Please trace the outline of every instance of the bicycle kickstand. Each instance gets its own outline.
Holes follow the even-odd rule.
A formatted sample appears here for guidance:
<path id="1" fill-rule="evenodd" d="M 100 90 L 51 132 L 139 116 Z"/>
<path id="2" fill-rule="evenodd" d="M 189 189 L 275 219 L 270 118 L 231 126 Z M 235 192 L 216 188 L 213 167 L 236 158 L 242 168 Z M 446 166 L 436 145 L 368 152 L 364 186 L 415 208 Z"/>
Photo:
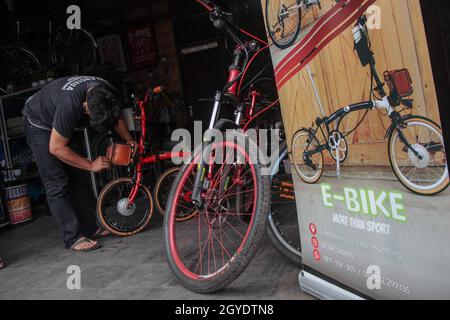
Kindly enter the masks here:
<path id="1" fill-rule="evenodd" d="M 336 174 L 338 179 L 341 178 L 341 170 L 340 155 L 340 151 L 338 146 L 336 149 Z"/>

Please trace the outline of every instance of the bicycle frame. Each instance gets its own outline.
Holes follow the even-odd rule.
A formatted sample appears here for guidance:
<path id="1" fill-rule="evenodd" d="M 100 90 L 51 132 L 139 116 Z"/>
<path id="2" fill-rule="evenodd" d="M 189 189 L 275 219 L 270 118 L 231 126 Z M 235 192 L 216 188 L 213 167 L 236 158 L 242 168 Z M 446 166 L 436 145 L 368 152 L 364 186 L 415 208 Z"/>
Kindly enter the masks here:
<path id="1" fill-rule="evenodd" d="M 316 124 L 320 129 L 324 125 L 329 136 L 332 131 L 331 126 L 333 122 L 336 122 L 335 130 L 339 130 L 340 126 L 342 122 L 349 114 L 353 112 L 357 112 L 363 110 L 370 110 L 377 109 L 386 110 L 390 116 L 395 112 L 388 102 L 387 98 L 380 100 L 374 100 L 363 102 L 353 104 L 340 109 L 333 113 L 330 117 L 320 118 L 316 119 Z"/>
<path id="2" fill-rule="evenodd" d="M 136 152 L 133 158 L 133 162 L 132 166 L 134 167 L 133 186 L 129 198 L 129 205 L 133 205 L 137 195 L 137 193 L 141 186 L 143 181 L 143 166 L 167 160 L 179 158 L 183 158 L 187 155 L 183 152 L 168 152 L 152 155 L 145 155 L 145 147 L 147 139 L 147 116 L 145 108 L 155 95 L 162 93 L 163 89 L 164 88 L 158 87 L 146 93 L 143 99 L 138 99 L 137 104 L 140 114 L 137 118 L 140 120 L 141 133 Z"/>
<path id="3" fill-rule="evenodd" d="M 278 100 L 274 101 L 271 105 L 262 111 L 255 115 L 254 113 L 257 102 L 257 98 L 260 94 L 255 90 L 250 91 L 251 98 L 250 109 L 248 109 L 239 102 L 239 98 L 244 81 L 249 68 L 257 57 L 265 50 L 269 48 L 268 43 L 260 39 L 256 36 L 245 30 L 235 25 L 229 21 L 223 16 L 223 12 L 210 1 L 204 0 L 194 0 L 205 8 L 212 16 L 216 15 L 216 18 L 224 22 L 228 33 L 239 43 L 235 50 L 232 64 L 230 65 L 228 79 L 227 83 L 222 91 L 216 93 L 211 120 L 208 128 L 213 129 L 218 120 L 217 118 L 220 112 L 220 108 L 224 101 L 224 96 L 227 96 L 229 102 L 231 102 L 236 109 L 236 115 L 234 123 L 239 127 L 248 128 L 248 124 L 255 120 L 259 116 L 273 107 L 278 103 Z M 255 43 L 246 43 L 237 35 L 235 31 L 239 31 L 240 33 L 249 37 L 254 41 L 263 46 L 259 49 Z M 250 60 L 247 60 L 249 53 L 248 48 L 252 46 L 253 54 Z"/>
<path id="4" fill-rule="evenodd" d="M 298 0 L 296 4 L 290 5 L 292 6 L 286 7 L 284 5 L 284 0 L 281 5 L 284 9 L 285 11 L 285 15 L 289 15 L 289 11 L 293 10 L 302 9 L 300 8 L 305 7 L 307 8 L 312 5 L 316 4 L 318 3 L 312 3 L 308 5 L 306 2 L 308 0 Z M 319 3 L 320 3 L 320 1 L 316 1 Z M 281 15 L 280 15 L 281 19 L 282 18 Z"/>
<path id="5" fill-rule="evenodd" d="M 247 31 L 235 25 L 226 18 L 227 13 L 223 11 L 210 1 L 202 0 L 194 0 L 205 8 L 210 13 L 211 19 L 214 23 L 224 28 L 237 44 L 234 54 L 233 61 L 229 69 L 229 74 L 227 83 L 222 91 L 218 91 L 215 96 L 212 114 L 208 130 L 224 128 L 216 128 L 221 108 L 224 102 L 230 103 L 235 109 L 234 129 L 243 128 L 245 132 L 251 123 L 262 114 L 266 112 L 277 104 L 278 100 L 274 102 L 262 111 L 254 114 L 258 96 L 261 95 L 255 90 L 250 91 L 250 108 L 246 108 L 246 104 L 241 102 L 239 99 L 245 76 L 249 68 L 258 56 L 265 50 L 269 48 L 269 44 Z M 193 203 L 198 206 L 202 205 L 201 195 L 204 184 L 205 178 L 211 175 L 211 168 L 206 172 L 207 165 L 202 157 L 195 179 L 192 197 Z M 249 42 L 242 40 L 238 33 L 248 36 L 253 40 Z M 209 150 L 208 144 L 203 153 L 208 154 Z"/>

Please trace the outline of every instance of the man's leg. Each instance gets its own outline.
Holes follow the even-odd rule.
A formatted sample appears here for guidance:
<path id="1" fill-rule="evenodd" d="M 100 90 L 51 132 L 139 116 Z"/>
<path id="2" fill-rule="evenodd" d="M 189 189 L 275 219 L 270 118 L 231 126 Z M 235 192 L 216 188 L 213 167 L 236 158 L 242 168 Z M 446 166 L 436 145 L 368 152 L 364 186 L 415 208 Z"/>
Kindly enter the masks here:
<path id="1" fill-rule="evenodd" d="M 98 225 L 96 217 L 96 204 L 97 200 L 94 195 L 89 172 L 74 167 L 66 166 L 69 174 L 69 183 L 72 197 L 81 229 L 82 234 L 89 237 L 93 235 L 98 229 Z M 76 152 L 81 155 L 85 154 L 83 139 L 80 133 L 76 133 L 70 143 L 70 147 Z"/>
<path id="2" fill-rule="evenodd" d="M 62 231 L 62 237 L 66 248 L 70 248 L 81 236 L 79 223 L 71 198 L 69 184 L 69 177 L 65 165 L 49 152 L 50 132 L 36 128 L 25 122 L 25 133 L 27 138 L 27 142 L 34 156 L 46 193 L 49 206 L 53 216 L 55 217 Z"/>

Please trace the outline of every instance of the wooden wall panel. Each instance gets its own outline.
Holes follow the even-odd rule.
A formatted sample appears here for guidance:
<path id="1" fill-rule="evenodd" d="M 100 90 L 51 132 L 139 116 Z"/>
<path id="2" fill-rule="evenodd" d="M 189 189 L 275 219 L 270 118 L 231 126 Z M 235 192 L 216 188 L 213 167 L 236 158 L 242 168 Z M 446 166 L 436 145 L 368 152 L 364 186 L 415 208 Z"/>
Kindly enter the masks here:
<path id="1" fill-rule="evenodd" d="M 419 0 L 378 0 L 375 4 L 381 8 L 381 30 L 369 30 L 380 76 L 386 70 L 408 68 L 412 77 L 415 91 L 412 97 L 415 101 L 413 113 L 429 117 L 439 123 L 439 115 L 436 95 Z M 313 61 L 310 65 L 327 116 L 340 108 L 349 104 L 369 99 L 370 77 L 370 69 L 362 67 L 356 54 L 353 49 L 353 37 L 350 28 L 331 42 Z M 297 130 L 303 127 L 310 127 L 317 117 L 322 116 L 305 68 L 287 83 L 279 92 L 282 106 L 282 110 L 289 143 Z M 370 112 L 360 127 L 348 138 L 350 153 L 346 165 L 366 165 L 389 166 L 387 154 L 387 141 L 383 138 L 390 122 L 387 117 L 375 110 Z M 303 22 L 306 24 L 316 19 L 331 8 L 333 0 L 323 0 L 322 12 L 317 7 L 305 16 Z M 353 128 L 363 117 L 364 110 L 348 117 L 344 124 L 347 129 Z M 261 0 L 264 8 L 266 0 Z"/>

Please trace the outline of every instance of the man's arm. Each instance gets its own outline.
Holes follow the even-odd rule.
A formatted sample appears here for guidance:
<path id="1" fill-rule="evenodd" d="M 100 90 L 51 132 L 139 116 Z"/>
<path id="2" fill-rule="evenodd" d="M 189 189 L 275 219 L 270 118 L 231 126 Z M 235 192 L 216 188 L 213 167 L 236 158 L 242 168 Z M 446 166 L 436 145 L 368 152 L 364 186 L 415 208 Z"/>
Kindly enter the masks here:
<path id="1" fill-rule="evenodd" d="M 118 123 L 115 128 L 116 133 L 125 141 L 133 147 L 137 147 L 137 144 L 132 137 L 127 126 L 126 122 L 122 119 L 121 118 L 118 122 Z"/>
<path id="2" fill-rule="evenodd" d="M 65 163 L 73 167 L 88 171 L 97 172 L 110 168 L 110 164 L 106 157 L 100 157 L 93 161 L 92 162 L 85 158 L 81 156 L 74 151 L 68 146 L 69 140 L 64 137 L 58 133 L 54 128 L 51 134 L 49 148 L 50 153 Z"/>

